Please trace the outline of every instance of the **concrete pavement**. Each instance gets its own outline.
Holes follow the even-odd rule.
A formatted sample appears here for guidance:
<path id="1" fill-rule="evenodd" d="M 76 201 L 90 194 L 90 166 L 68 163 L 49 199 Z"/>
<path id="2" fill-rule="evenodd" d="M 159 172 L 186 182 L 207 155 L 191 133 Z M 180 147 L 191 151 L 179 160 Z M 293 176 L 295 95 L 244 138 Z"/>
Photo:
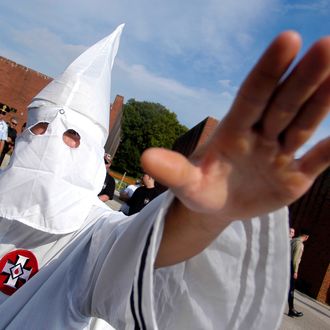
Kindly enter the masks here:
<path id="1" fill-rule="evenodd" d="M 315 300 L 295 290 L 295 298 L 294 302 L 296 310 L 303 312 L 304 316 L 297 318 L 292 318 L 287 315 L 288 311 L 288 307 L 286 305 L 285 313 L 283 316 L 281 325 L 279 330 L 330 330 L 330 306 L 322 304 Z"/>
<path id="2" fill-rule="evenodd" d="M 4 157 L 3 161 L 0 167 L 0 169 L 5 169 L 7 166 L 9 162 L 10 158 L 10 157 L 7 153 Z"/>
<path id="3" fill-rule="evenodd" d="M 119 210 L 121 205 L 123 202 L 119 200 L 119 193 L 116 189 L 115 191 L 113 200 L 110 200 L 106 202 L 107 205 L 114 210 L 117 211 Z"/>

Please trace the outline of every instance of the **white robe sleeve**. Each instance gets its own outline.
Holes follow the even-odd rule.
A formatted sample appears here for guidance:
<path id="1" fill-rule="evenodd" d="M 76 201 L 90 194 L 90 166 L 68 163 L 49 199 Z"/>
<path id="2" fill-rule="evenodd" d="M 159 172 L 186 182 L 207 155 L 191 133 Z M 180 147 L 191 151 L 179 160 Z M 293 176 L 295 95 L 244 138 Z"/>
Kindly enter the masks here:
<path id="1" fill-rule="evenodd" d="M 91 251 L 87 263 L 92 273 L 87 276 L 89 286 L 89 290 L 79 297 L 80 302 L 92 301 L 82 312 L 105 319 L 117 329 L 167 329 L 171 330 L 194 329 L 275 329 L 279 326 L 287 294 L 289 274 L 288 270 L 289 256 L 287 211 L 283 209 L 271 214 L 244 221 L 237 221 L 232 224 L 203 252 L 186 262 L 170 267 L 154 270 L 154 262 L 162 235 L 163 222 L 166 211 L 173 197 L 171 193 L 165 193 L 144 209 L 131 221 L 129 217 L 109 237 L 105 237 L 107 223 L 100 221 L 99 229 L 94 233 Z"/>
<path id="2" fill-rule="evenodd" d="M 165 269 L 160 269 L 155 272 L 154 296 L 156 309 L 156 315 L 160 329 L 258 329 L 277 329 L 280 323 L 287 295 L 289 275 L 288 240 L 286 214 L 286 210 L 281 210 L 276 213 L 244 222 L 238 221 L 229 226 L 204 252 L 184 263 Z"/>

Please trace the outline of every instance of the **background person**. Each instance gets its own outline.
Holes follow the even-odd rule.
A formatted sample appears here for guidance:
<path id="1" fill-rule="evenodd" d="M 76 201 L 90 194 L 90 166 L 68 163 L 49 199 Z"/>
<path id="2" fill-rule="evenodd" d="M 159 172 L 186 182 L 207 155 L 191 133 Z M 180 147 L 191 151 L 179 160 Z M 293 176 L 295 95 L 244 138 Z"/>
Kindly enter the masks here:
<path id="1" fill-rule="evenodd" d="M 299 317 L 303 316 L 303 313 L 298 311 L 294 308 L 294 298 L 295 282 L 298 277 L 298 271 L 304 249 L 304 243 L 309 239 L 309 233 L 306 229 L 302 229 L 301 234 L 297 237 L 292 239 L 290 243 L 291 243 L 291 263 L 290 284 L 288 302 L 289 306 L 289 310 L 288 315 L 291 317 Z"/>
<path id="2" fill-rule="evenodd" d="M 295 229 L 291 227 L 290 229 L 289 227 L 289 235 L 290 241 L 294 238 L 295 234 Z"/>
<path id="3" fill-rule="evenodd" d="M 123 212 L 126 215 L 130 214 L 129 213 L 129 206 L 127 203 L 132 196 L 136 189 L 141 186 L 141 180 L 139 179 L 137 180 L 136 180 L 134 185 L 129 185 L 124 189 L 120 192 L 119 199 L 124 202 L 121 206 L 119 211 Z"/>
<path id="4" fill-rule="evenodd" d="M 5 120 L 6 113 L 7 112 L 2 109 L 0 109 L 0 155 L 2 155 L 2 152 L 4 148 L 6 142 L 8 138 L 8 126 Z"/>
<path id="5" fill-rule="evenodd" d="M 143 185 L 135 190 L 132 196 L 128 201 L 127 203 L 129 207 L 129 210 L 128 215 L 132 215 L 140 211 L 150 202 L 159 195 L 159 192 L 156 187 L 154 178 L 149 175 L 145 173 L 144 173 L 142 177 L 142 181 Z"/>
<path id="6" fill-rule="evenodd" d="M 98 195 L 99 199 L 104 202 L 109 201 L 107 200 L 112 200 L 114 195 L 115 189 L 115 180 L 110 174 L 110 167 L 112 162 L 112 158 L 110 154 L 106 153 L 105 153 L 104 157 L 104 161 L 106 170 L 106 177 L 101 191 Z"/>
<path id="7" fill-rule="evenodd" d="M 2 163 L 6 154 L 12 154 L 15 144 L 16 136 L 17 138 L 17 132 L 16 128 L 18 123 L 16 117 L 12 117 L 9 122 L 8 125 L 8 136 L 3 148 L 2 152 L 0 155 L 0 167 Z"/>

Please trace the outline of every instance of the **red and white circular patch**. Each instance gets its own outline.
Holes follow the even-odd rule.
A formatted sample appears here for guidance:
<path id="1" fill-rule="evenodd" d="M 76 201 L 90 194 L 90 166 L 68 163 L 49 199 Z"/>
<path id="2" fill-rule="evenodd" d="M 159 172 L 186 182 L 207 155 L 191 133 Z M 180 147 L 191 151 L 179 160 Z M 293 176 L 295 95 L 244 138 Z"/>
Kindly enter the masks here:
<path id="1" fill-rule="evenodd" d="M 18 289 L 23 285 L 32 277 L 38 272 L 38 263 L 36 258 L 32 252 L 27 250 L 16 250 L 6 254 L 0 261 L 0 291 L 8 295 L 12 295 Z"/>

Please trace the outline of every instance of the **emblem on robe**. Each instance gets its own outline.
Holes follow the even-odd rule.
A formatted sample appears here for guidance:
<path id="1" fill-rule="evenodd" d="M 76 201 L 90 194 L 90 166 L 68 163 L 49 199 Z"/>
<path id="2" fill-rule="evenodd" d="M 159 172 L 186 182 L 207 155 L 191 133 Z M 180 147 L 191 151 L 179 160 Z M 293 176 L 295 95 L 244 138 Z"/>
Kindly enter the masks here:
<path id="1" fill-rule="evenodd" d="M 38 263 L 36 258 L 32 252 L 27 250 L 16 250 L 8 253 L 0 259 L 0 291 L 7 295 L 11 295 L 14 293 L 38 272 Z"/>

